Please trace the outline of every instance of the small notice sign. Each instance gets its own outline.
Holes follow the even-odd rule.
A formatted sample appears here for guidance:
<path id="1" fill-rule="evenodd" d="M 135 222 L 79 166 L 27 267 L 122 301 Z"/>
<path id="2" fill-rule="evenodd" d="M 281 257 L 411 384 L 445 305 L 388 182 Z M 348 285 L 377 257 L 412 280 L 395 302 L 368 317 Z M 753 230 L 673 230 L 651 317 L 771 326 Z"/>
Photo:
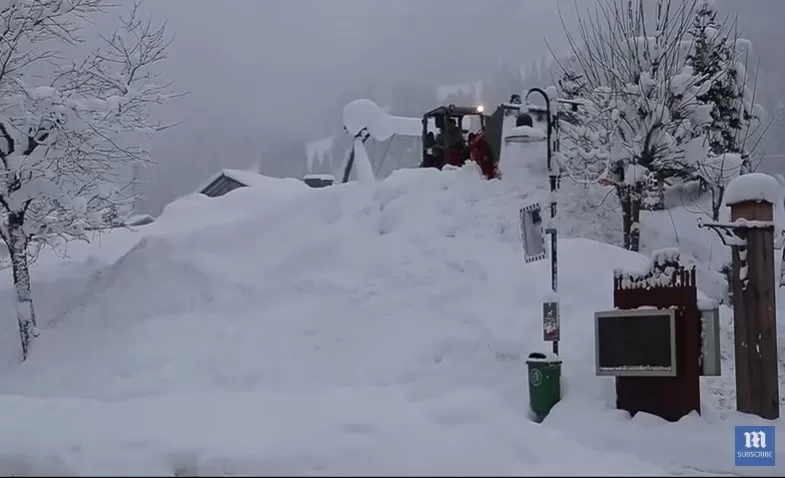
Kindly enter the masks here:
<path id="1" fill-rule="evenodd" d="M 544 341 L 548 341 L 552 342 L 560 340 L 560 330 L 559 307 L 559 303 L 555 301 L 547 301 L 543 303 L 543 333 Z"/>
<path id="2" fill-rule="evenodd" d="M 543 234 L 543 230 L 541 210 L 539 203 L 535 203 L 525 207 L 520 210 L 521 231 L 523 247 L 525 254 L 525 262 L 528 263 L 539 261 L 548 257 Z"/>

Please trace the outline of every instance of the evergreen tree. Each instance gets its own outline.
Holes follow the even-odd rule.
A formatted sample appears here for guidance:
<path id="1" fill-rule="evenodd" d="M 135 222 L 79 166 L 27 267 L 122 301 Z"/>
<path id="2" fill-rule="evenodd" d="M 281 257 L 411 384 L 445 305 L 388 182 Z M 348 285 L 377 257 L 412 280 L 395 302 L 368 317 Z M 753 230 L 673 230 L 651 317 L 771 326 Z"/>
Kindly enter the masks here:
<path id="1" fill-rule="evenodd" d="M 604 170 L 607 159 L 607 132 L 597 121 L 593 121 L 584 114 L 577 108 L 559 108 L 558 117 L 560 122 L 563 165 L 566 169 L 566 174 L 576 180 L 583 181 L 591 181 L 597 178 Z M 568 67 L 558 81 L 560 97 L 570 100 L 581 100 L 588 92 L 588 83 L 583 75 Z"/>
<path id="2" fill-rule="evenodd" d="M 716 20 L 717 12 L 712 2 L 706 1 L 697 9 L 690 33 L 695 41 L 686 63 L 693 68 L 695 74 L 702 79 L 699 83 L 710 82 L 710 87 L 697 97 L 698 101 L 711 107 L 711 120 L 705 127 L 709 143 L 709 153 L 716 156 L 727 153 L 743 153 L 745 133 L 752 118 L 751 108 L 745 105 L 745 85 L 738 80 L 744 76 L 743 65 L 737 61 L 736 43 Z"/>
<path id="3" fill-rule="evenodd" d="M 698 161 L 697 175 L 703 186 L 712 194 L 712 220 L 718 220 L 722 204 L 722 198 L 727 184 L 736 176 L 750 171 L 749 151 L 745 151 L 746 140 L 755 132 L 751 127 L 753 120 L 759 120 L 755 114 L 760 109 L 753 104 L 754 90 L 747 85 L 746 64 L 741 60 L 737 45 L 749 43 L 729 35 L 728 30 L 717 21 L 717 12 L 712 1 L 704 0 L 696 10 L 690 32 L 694 43 L 685 63 L 692 68 L 698 80 L 701 93 L 697 97 L 698 102 L 709 109 L 709 116 L 699 132 L 707 136 L 706 150 Z"/>
<path id="4" fill-rule="evenodd" d="M 588 84 L 584 76 L 570 68 L 563 73 L 561 78 L 558 80 L 559 90 L 561 97 L 568 100 L 574 100 L 583 98 L 588 88 Z M 571 109 L 564 113 L 566 120 L 574 125 L 580 122 L 579 114 Z"/>

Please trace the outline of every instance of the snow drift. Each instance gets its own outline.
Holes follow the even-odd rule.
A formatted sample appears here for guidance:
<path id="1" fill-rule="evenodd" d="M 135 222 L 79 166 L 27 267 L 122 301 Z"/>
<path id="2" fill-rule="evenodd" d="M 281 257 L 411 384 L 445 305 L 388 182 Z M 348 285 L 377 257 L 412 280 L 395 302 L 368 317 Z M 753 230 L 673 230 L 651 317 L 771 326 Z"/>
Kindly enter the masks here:
<path id="1" fill-rule="evenodd" d="M 543 349 L 539 302 L 549 293 L 548 261 L 527 265 L 523 262 L 517 211 L 531 191 L 508 181 L 486 181 L 473 165 L 451 170 L 402 170 L 373 185 L 354 183 L 316 190 L 283 180 L 274 187 L 246 187 L 214 199 L 189 196 L 171 205 L 157 221 L 134 232 L 118 231 L 103 239 L 99 247 L 78 250 L 66 264 L 44 256 L 37 270 L 36 292 L 47 285 L 43 272 L 76 268 L 83 287 L 55 305 L 43 305 L 43 331 L 27 363 L 10 365 L 0 372 L 0 474 L 350 474 L 658 474 L 691 471 L 733 472 L 732 425 L 758 422 L 729 414 L 709 392 L 703 418 L 689 417 L 674 425 L 642 415 L 632 420 L 612 408 L 612 381 L 593 376 L 593 311 L 610 308 L 612 273 L 616 267 L 645 267 L 649 258 L 578 237 L 560 244 L 563 381 L 564 399 L 541 426 L 529 421 L 525 357 Z M 726 382 L 706 380 L 710 391 L 727 397 Z"/>

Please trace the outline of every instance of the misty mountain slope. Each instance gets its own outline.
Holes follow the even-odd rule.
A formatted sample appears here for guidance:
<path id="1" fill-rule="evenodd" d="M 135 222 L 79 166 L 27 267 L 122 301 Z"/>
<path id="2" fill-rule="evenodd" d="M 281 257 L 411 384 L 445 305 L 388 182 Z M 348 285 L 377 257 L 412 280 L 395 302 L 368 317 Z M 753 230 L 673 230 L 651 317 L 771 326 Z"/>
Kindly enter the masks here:
<path id="1" fill-rule="evenodd" d="M 663 474 L 695 469 L 716 472 L 734 470 L 726 445 L 733 424 L 751 421 L 732 414 L 724 421 L 710 396 L 702 419 L 692 417 L 670 426 L 643 415 L 631 420 L 612 409 L 612 380 L 593 376 L 593 311 L 610 308 L 613 268 L 645 268 L 649 258 L 587 239 L 564 239 L 560 243 L 563 382 L 564 399 L 541 426 L 529 421 L 525 357 L 530 352 L 549 348 L 542 340 L 540 301 L 549 293 L 548 261 L 526 265 L 521 256 L 518 208 L 532 190 L 513 182 L 484 180 L 472 165 L 458 170 L 403 170 L 374 185 L 350 184 L 315 190 L 295 181 L 271 180 L 270 187 L 240 189 L 217 199 L 187 197 L 170 205 L 159 220 L 129 238 L 129 230 L 111 234 L 89 253 L 77 251 L 71 263 L 75 271 L 98 270 L 45 326 L 28 361 L 0 371 L 0 405 L 7 419 L 0 428 L 0 474 L 96 473 L 193 474 L 549 474 Z M 42 258 L 42 267 L 58 267 L 51 258 Z M 87 256 L 93 265 L 78 268 Z"/>

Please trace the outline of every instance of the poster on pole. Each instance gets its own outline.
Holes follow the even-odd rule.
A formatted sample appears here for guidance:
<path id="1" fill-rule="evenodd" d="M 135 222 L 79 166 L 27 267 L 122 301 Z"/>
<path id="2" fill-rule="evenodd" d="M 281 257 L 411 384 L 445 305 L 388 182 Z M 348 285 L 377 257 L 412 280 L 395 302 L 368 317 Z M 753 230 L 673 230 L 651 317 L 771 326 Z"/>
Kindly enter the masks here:
<path id="1" fill-rule="evenodd" d="M 559 305 L 559 301 L 545 301 L 543 304 L 543 340 L 547 342 L 555 342 L 560 340 L 560 328 Z"/>
<path id="2" fill-rule="evenodd" d="M 541 208 L 540 203 L 536 203 L 521 208 L 520 213 L 521 231 L 526 263 L 532 263 L 547 258 L 547 251 L 543 231 Z"/>

